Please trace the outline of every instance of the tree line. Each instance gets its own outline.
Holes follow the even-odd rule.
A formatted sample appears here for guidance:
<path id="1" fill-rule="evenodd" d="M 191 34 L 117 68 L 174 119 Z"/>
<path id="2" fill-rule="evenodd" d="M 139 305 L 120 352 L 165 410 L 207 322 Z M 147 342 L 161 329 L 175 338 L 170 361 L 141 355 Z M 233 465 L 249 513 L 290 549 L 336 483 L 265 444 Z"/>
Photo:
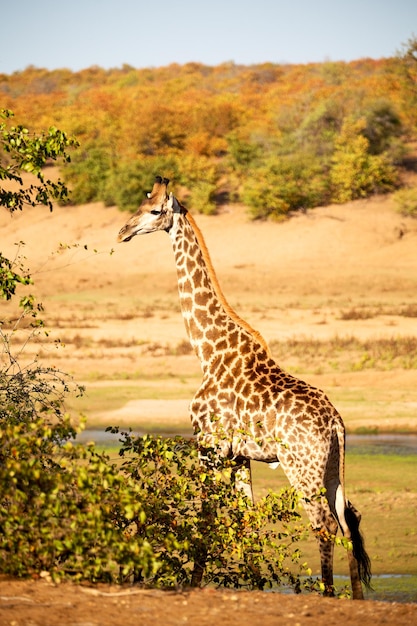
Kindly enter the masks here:
<path id="1" fill-rule="evenodd" d="M 12 108 L 20 121 L 35 128 L 58 126 L 77 138 L 81 145 L 63 171 L 64 180 L 71 186 L 73 203 L 99 201 L 128 210 L 134 210 L 154 175 L 161 172 L 175 182 L 177 194 L 193 208 L 210 214 L 223 199 L 248 204 L 252 218 L 281 217 L 294 210 L 335 202 L 343 202 L 393 190 L 399 185 L 399 175 L 408 143 L 414 138 L 417 124 L 415 74 L 417 41 L 412 40 L 401 54 L 389 59 L 298 65 L 265 64 L 248 66 L 225 63 L 215 67 L 194 63 L 151 69 L 136 69 L 130 66 L 109 70 L 94 67 L 81 71 L 58 70 L 52 71 L 31 67 L 11 75 L 0 75 L 0 92 L 5 108 Z"/>
<path id="2" fill-rule="evenodd" d="M 32 67 L 10 75 L 0 75 L 0 93 L 5 108 L 12 108 L 21 122 L 36 128 L 58 126 L 81 142 L 70 163 L 64 166 L 63 177 L 73 190 L 73 203 L 102 201 L 107 205 L 117 204 L 121 209 L 134 210 L 155 173 L 162 172 L 176 182 L 177 193 L 195 209 L 211 213 L 223 199 L 248 204 L 252 217 L 281 217 L 296 209 L 349 200 L 391 190 L 399 185 L 399 172 L 406 153 L 406 145 L 414 138 L 417 124 L 415 74 L 417 42 L 413 39 L 401 54 L 389 59 L 298 65 L 265 64 L 249 66 L 227 63 L 214 67 L 193 63 L 150 69 L 136 69 L 130 66 L 109 70 L 94 67 L 78 72 L 63 70 L 49 71 Z"/>

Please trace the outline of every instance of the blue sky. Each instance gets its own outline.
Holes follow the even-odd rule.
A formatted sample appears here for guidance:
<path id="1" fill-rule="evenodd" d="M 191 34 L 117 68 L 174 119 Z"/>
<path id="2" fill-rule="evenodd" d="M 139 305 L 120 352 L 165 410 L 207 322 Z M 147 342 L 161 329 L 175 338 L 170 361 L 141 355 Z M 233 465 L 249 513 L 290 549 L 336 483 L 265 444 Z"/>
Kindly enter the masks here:
<path id="1" fill-rule="evenodd" d="M 358 59 L 364 57 L 378 58 L 394 56 L 413 35 L 417 36 L 417 0 L 136 0 L 11 0 L 3 3 L 0 13 L 1 32 L 0 43 L 0 73 L 13 73 L 30 65 L 51 69 L 66 67 L 74 71 L 94 65 L 110 68 L 128 64 L 138 68 L 163 66 L 172 63 L 200 62 L 211 66 L 230 61 L 246 65 L 267 62 L 301 63 Z"/>

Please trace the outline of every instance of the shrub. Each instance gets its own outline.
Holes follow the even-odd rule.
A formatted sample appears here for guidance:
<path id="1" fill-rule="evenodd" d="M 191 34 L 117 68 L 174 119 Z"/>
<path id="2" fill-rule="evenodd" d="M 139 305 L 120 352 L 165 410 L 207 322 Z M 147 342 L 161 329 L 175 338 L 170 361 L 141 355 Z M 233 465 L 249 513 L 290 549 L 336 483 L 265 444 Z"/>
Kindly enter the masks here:
<path id="1" fill-rule="evenodd" d="M 181 172 L 177 180 L 183 185 L 188 192 L 188 196 L 186 193 L 181 194 L 192 212 L 193 211 L 209 215 L 216 213 L 216 206 L 215 199 L 220 175 L 217 167 L 209 158 L 199 155 L 188 155 L 181 160 Z"/>
<path id="2" fill-rule="evenodd" d="M 111 171 L 108 177 L 100 199 L 108 206 L 113 204 L 117 205 L 120 209 L 132 212 L 136 211 L 145 194 L 149 189 L 149 181 L 153 179 L 162 172 L 169 178 L 178 179 L 178 166 L 175 157 L 159 156 L 155 157 L 144 157 L 139 160 L 133 161 L 120 161 Z"/>
<path id="3" fill-rule="evenodd" d="M 112 165 L 111 151 L 109 147 L 99 145 L 95 142 L 92 142 L 85 146 L 84 150 L 77 153 L 70 164 L 66 166 L 64 173 L 66 182 L 71 185 L 71 201 L 75 204 L 82 204 L 102 200 Z"/>
<path id="4" fill-rule="evenodd" d="M 199 181 L 193 184 L 189 197 L 188 202 L 192 209 L 200 213 L 208 215 L 212 215 L 216 213 L 217 209 L 215 201 L 216 185 L 208 181 Z"/>
<path id="5" fill-rule="evenodd" d="M 247 178 L 242 191 L 242 199 L 250 208 L 250 215 L 254 219 L 271 217 L 277 219 L 285 218 L 290 211 L 315 206 L 324 203 L 328 197 L 326 177 L 321 164 L 317 159 L 310 160 L 306 154 L 299 153 L 291 156 L 273 156 L 269 158 Z"/>
<path id="6" fill-rule="evenodd" d="M 205 464 L 201 465 L 196 443 L 179 437 L 173 439 L 147 436 L 135 438 L 129 433 L 122 433 L 121 455 L 124 460 L 121 470 L 137 483 L 145 519 L 133 518 L 134 526 L 133 533 L 146 538 L 157 557 L 159 565 L 152 582 L 159 586 L 190 585 L 195 563 L 204 555 L 206 566 L 203 582 L 229 587 L 263 588 L 275 584 L 287 584 L 297 590 L 302 586 L 300 574 L 311 574 L 300 562 L 301 553 L 296 543 L 307 534 L 306 528 L 300 521 L 298 498 L 292 489 L 283 490 L 279 495 L 269 495 L 253 506 L 243 495 L 236 494 L 232 484 L 233 460 L 221 460 L 215 450 L 204 450 Z M 316 586 L 310 578 L 304 584 L 309 588 Z"/>
<path id="7" fill-rule="evenodd" d="M 332 188 L 332 201 L 341 203 L 367 196 L 373 193 L 383 193 L 394 189 L 398 181 L 395 169 L 385 154 L 372 155 L 369 151 L 369 141 L 363 134 L 366 128 L 365 121 L 348 118 L 344 123 L 340 134 L 335 141 L 335 149 L 332 159 L 332 166 L 330 172 Z"/>
<path id="8" fill-rule="evenodd" d="M 369 152 L 374 155 L 383 153 L 390 150 L 396 143 L 396 139 L 402 134 L 402 127 L 401 120 L 390 101 L 386 100 L 377 100 L 371 104 L 365 114 L 366 124 L 364 128 L 363 133 L 369 142 Z"/>
<path id="9" fill-rule="evenodd" d="M 195 563 L 203 554 L 207 564 L 203 582 L 229 587 L 263 588 L 274 585 L 287 585 L 296 590 L 318 588 L 318 582 L 312 580 L 307 566 L 300 563 L 301 554 L 297 544 L 308 532 L 300 520 L 297 495 L 290 488 L 277 495 L 270 495 L 253 506 L 231 488 L 232 461 L 221 462 L 214 452 L 206 450 L 209 467 L 201 465 L 195 443 L 179 438 L 169 439 L 147 436 L 136 438 L 122 432 L 122 466 L 112 463 L 106 454 L 97 452 L 93 445 L 83 446 L 68 440 L 73 428 L 67 418 L 54 425 L 46 425 L 42 417 L 27 423 L 4 423 L 0 435 L 0 530 L 3 536 L 0 551 L 0 571 L 14 576 L 32 576 L 46 570 L 55 579 L 123 582 L 128 579 L 147 585 L 169 587 L 190 584 Z M 308 575 L 303 583 L 300 574 Z"/>
<path id="10" fill-rule="evenodd" d="M 126 519 L 143 516 L 137 485 L 131 480 L 121 475 L 106 455 L 97 453 L 93 447 L 85 447 L 68 442 L 56 444 L 57 439 L 69 437 L 73 429 L 67 418 L 49 426 L 41 416 L 35 420 L 17 424 L 3 423 L 0 438 L 0 530 L 2 537 L 0 552 L 0 571 L 15 576 L 31 576 L 47 570 L 54 579 L 66 577 L 74 580 L 107 581 L 119 581 L 126 574 L 140 570 L 142 576 L 150 576 L 158 565 L 147 541 L 139 536 L 126 538 L 124 527 L 115 523 L 117 516 L 123 515 Z"/>
<path id="11" fill-rule="evenodd" d="M 393 194 L 393 198 L 396 205 L 396 210 L 402 215 L 406 217 L 417 217 L 417 188 L 406 188 L 399 190 Z"/>

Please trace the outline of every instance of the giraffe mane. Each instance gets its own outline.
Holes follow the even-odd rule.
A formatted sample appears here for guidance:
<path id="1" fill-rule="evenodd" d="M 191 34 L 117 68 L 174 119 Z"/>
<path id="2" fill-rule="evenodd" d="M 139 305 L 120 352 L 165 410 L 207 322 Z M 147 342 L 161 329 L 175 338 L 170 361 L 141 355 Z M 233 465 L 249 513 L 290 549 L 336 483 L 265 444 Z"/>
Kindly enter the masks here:
<path id="1" fill-rule="evenodd" d="M 185 216 L 193 229 L 202 253 L 211 280 L 219 299 L 228 315 L 239 325 L 251 334 L 258 343 L 260 343 L 270 357 L 270 350 L 267 343 L 259 331 L 255 330 L 248 322 L 240 317 L 227 301 L 221 288 L 206 244 L 202 233 L 192 215 L 187 211 Z"/>

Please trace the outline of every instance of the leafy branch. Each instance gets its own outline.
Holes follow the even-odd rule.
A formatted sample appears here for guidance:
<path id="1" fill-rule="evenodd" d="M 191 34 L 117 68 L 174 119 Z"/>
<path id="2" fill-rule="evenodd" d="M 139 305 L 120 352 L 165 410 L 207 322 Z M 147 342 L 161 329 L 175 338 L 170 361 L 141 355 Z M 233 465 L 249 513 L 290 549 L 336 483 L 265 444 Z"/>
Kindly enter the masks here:
<path id="1" fill-rule="evenodd" d="M 0 161 L 0 181 L 9 181 L 20 186 L 17 190 L 7 189 L 0 185 L 0 205 L 5 207 L 11 211 L 22 210 L 25 205 L 29 206 L 44 205 L 53 210 L 52 199 L 64 203 L 68 198 L 68 187 L 60 180 L 54 182 L 45 177 L 42 170 L 49 162 L 61 160 L 65 163 L 69 163 L 71 159 L 67 149 L 80 145 L 74 138 L 68 137 L 66 133 L 53 126 L 45 133 L 38 134 L 29 132 L 27 128 L 22 125 L 10 125 L 10 120 L 15 116 L 12 111 L 0 108 L 0 150 L 3 154 L 4 162 Z M 33 174 L 39 182 L 24 187 L 21 171 Z"/>

